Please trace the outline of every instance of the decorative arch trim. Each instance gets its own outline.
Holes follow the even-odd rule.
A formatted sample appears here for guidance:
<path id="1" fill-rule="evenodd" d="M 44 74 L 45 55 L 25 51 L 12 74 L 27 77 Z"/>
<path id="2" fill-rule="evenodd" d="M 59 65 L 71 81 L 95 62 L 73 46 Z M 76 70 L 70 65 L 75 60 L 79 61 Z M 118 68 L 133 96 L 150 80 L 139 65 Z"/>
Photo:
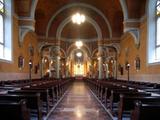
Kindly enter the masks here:
<path id="1" fill-rule="evenodd" d="M 124 21 L 128 19 L 128 12 L 126 2 L 126 0 L 120 0 L 120 3 L 122 8 L 124 19 Z"/>
<path id="2" fill-rule="evenodd" d="M 113 43 L 109 44 L 103 46 L 105 47 L 111 47 L 115 48 L 117 53 L 119 54 L 120 52 L 120 44 L 118 43 Z"/>
<path id="3" fill-rule="evenodd" d="M 31 10 L 30 15 L 31 18 L 34 19 L 36 6 L 37 6 L 38 0 L 32 0 Z"/>
<path id="4" fill-rule="evenodd" d="M 97 52 L 98 52 L 98 48 L 97 48 L 95 49 L 94 49 L 91 55 L 91 57 L 93 57 L 96 51 Z"/>
<path id="5" fill-rule="evenodd" d="M 133 36 L 135 44 L 137 47 L 138 48 L 139 48 L 140 42 L 140 32 L 138 28 L 133 28 L 129 29 L 125 32 L 131 34 Z"/>
<path id="6" fill-rule="evenodd" d="M 20 26 L 19 29 L 19 45 L 21 46 L 23 43 L 25 35 L 29 32 L 34 32 L 34 28 L 31 26 Z"/>
<path id="7" fill-rule="evenodd" d="M 57 47 L 57 45 L 53 45 L 48 43 L 49 44 L 43 43 L 42 42 L 39 46 L 39 54 L 41 52 L 43 47 L 50 45 L 52 45 L 49 47 Z M 61 50 L 65 56 L 65 59 L 67 57 L 66 52 L 65 53 L 64 49 L 60 48 L 60 52 Z"/>
<path id="8" fill-rule="evenodd" d="M 66 55 L 69 56 L 69 55 L 73 48 L 74 50 L 75 46 L 74 44 L 75 43 L 71 44 L 67 50 Z M 86 48 L 88 56 L 91 56 L 91 52 L 87 45 L 85 44 L 82 45 L 84 46 L 80 49 L 82 49 Z"/>
<path id="9" fill-rule="evenodd" d="M 127 29 L 122 37 L 123 38 L 126 34 L 130 34 L 134 39 L 134 42 L 137 49 L 139 49 L 140 45 L 140 32 L 138 28 L 129 28 L 131 29 Z"/>
<path id="10" fill-rule="evenodd" d="M 61 50 L 65 56 L 64 55 L 65 59 L 67 56 L 65 51 L 63 50 L 65 49 L 60 48 L 60 52 Z"/>
<path id="11" fill-rule="evenodd" d="M 35 29 L 35 27 L 32 23 L 31 25 L 25 25 L 19 26 L 19 39 L 20 47 L 22 45 L 24 37 L 28 32 L 33 31 L 34 33 Z M 19 20 L 23 20 L 21 21 L 25 20 L 26 22 L 29 21 L 27 22 L 33 21 L 34 22 L 35 11 L 38 1 L 39 0 L 32 0 L 31 10 L 30 15 L 29 17 L 19 17 Z"/>

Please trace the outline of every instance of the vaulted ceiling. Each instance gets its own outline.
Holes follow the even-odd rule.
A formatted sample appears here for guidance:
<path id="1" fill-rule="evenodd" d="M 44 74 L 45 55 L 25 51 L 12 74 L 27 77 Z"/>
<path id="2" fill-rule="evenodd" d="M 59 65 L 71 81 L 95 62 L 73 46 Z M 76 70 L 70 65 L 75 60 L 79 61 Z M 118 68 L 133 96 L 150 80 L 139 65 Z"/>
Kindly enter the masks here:
<path id="1" fill-rule="evenodd" d="M 53 40 L 61 39 L 65 40 L 76 39 L 76 38 L 89 40 L 94 39 L 113 40 L 111 39 L 119 38 L 123 35 L 124 27 L 124 20 L 130 19 L 135 20 L 139 19 L 145 15 L 146 0 L 14 0 L 15 12 L 21 20 L 32 23 L 28 25 L 31 25 L 35 31 L 40 41 L 47 40 Z M 76 26 L 71 22 L 70 17 L 77 12 L 83 13 L 87 18 L 86 23 L 80 26 Z"/>

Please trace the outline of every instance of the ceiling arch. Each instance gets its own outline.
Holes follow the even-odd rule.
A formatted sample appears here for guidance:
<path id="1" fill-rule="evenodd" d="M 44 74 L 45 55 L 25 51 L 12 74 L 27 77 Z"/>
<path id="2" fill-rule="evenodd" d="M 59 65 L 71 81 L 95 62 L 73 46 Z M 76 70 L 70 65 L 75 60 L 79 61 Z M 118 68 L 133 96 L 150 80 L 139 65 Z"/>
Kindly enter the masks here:
<path id="1" fill-rule="evenodd" d="M 124 24 L 126 25 L 132 20 L 138 26 L 139 22 L 144 15 L 146 14 L 146 10 L 145 6 L 147 6 L 147 2 L 150 0 L 100 0 L 102 1 L 95 0 L 89 1 L 91 0 L 79 0 L 75 1 L 65 0 L 26 0 L 20 1 L 22 0 L 15 0 L 14 3 L 14 9 L 15 14 L 20 22 L 19 26 L 20 36 L 20 41 L 23 41 L 23 36 L 25 36 L 26 32 L 31 30 L 36 32 L 36 33 L 38 37 L 42 35 L 44 39 L 40 39 L 45 41 L 46 37 L 44 36 L 48 36 L 49 28 L 53 21 L 56 21 L 56 17 L 64 11 L 71 8 L 76 7 L 84 8 L 96 12 L 99 16 L 100 18 L 104 20 L 109 32 L 109 38 L 119 38 L 123 35 L 125 27 Z M 105 29 L 102 29 L 100 25 L 99 25 L 101 21 L 97 21 L 97 19 L 94 19 L 97 23 L 100 27 L 102 32 L 102 36 Z M 135 36 L 140 33 L 137 30 L 136 34 L 135 32 L 137 28 L 131 31 Z M 94 18 L 94 14 L 91 14 L 90 18 Z M 125 22 L 128 18 L 130 20 L 129 21 Z M 24 26 L 29 25 L 26 27 Z M 126 28 L 127 30 L 128 26 Z"/>
<path id="2" fill-rule="evenodd" d="M 127 20 L 128 18 L 128 12 L 126 2 L 125 0 L 120 0 L 120 3 L 122 8 L 124 20 Z"/>
<path id="3" fill-rule="evenodd" d="M 67 50 L 66 54 L 68 57 L 73 50 L 77 49 L 77 46 L 76 48 L 75 43 L 72 43 Z M 88 56 L 91 56 L 91 52 L 87 45 L 86 44 L 82 44 L 84 45 L 80 48 L 85 52 L 86 52 Z"/>
<path id="4" fill-rule="evenodd" d="M 71 3 L 73 4 L 68 4 L 59 9 L 51 18 L 48 23 L 46 31 L 46 37 L 48 37 L 49 28 L 50 28 L 52 22 L 58 14 L 66 9 L 73 7 L 79 6 L 80 7 L 85 7 L 93 10 L 101 16 L 105 21 L 108 27 L 110 39 L 112 36 L 112 30 L 110 24 L 108 20 L 102 12 L 95 7 L 94 6 L 83 3 Z"/>
<path id="5" fill-rule="evenodd" d="M 87 21 L 94 26 L 94 27 L 96 31 L 98 36 L 97 37 L 98 40 L 102 40 L 102 34 L 101 30 L 99 26 L 96 22 L 96 21 L 91 18 L 87 16 L 86 17 L 86 21 Z M 61 39 L 61 33 L 66 24 L 69 24 L 67 23 L 71 22 L 71 17 L 66 18 L 64 21 L 62 21 L 57 30 L 56 38 L 59 40 Z"/>

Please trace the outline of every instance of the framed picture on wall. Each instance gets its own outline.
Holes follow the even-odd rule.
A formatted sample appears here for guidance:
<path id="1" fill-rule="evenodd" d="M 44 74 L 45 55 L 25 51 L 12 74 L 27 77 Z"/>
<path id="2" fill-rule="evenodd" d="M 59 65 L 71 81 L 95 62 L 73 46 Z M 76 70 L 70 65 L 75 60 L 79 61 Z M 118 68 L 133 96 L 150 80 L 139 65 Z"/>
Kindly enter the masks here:
<path id="1" fill-rule="evenodd" d="M 135 59 L 135 68 L 137 71 L 140 70 L 140 57 L 138 55 Z"/>
<path id="2" fill-rule="evenodd" d="M 123 75 L 123 67 L 120 63 L 118 66 L 118 69 L 120 73 L 120 75 Z"/>
<path id="3" fill-rule="evenodd" d="M 34 48 L 30 43 L 29 48 L 29 53 L 30 57 L 34 56 Z"/>
<path id="4" fill-rule="evenodd" d="M 24 67 L 24 58 L 21 54 L 18 58 L 18 68 L 21 69 Z"/>
<path id="5" fill-rule="evenodd" d="M 39 68 L 39 63 L 37 63 L 34 67 L 35 72 L 34 70 L 35 74 L 39 73 L 38 72 Z"/>

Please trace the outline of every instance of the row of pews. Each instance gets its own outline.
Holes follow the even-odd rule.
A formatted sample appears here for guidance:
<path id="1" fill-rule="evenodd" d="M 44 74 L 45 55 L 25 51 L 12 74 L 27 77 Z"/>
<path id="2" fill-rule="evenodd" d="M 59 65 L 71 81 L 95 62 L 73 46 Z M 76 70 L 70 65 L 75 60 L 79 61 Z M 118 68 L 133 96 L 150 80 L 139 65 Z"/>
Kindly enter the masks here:
<path id="1" fill-rule="evenodd" d="M 15 119 L 16 120 L 33 120 L 31 119 L 38 120 L 43 120 L 48 115 L 51 110 L 56 104 L 60 99 L 66 91 L 74 79 L 72 78 L 67 78 L 69 79 L 53 80 L 54 79 L 44 80 L 39 79 L 33 80 L 24 80 L 6 81 L 1 82 L 0 87 L 0 119 L 7 120 Z"/>
<path id="2" fill-rule="evenodd" d="M 100 101 L 105 107 L 112 117 L 114 120 L 114 118 L 120 120 L 143 120 L 160 119 L 160 115 L 157 113 L 160 113 L 160 85 L 155 83 L 139 82 L 132 81 L 114 80 L 100 80 L 90 79 L 86 79 L 87 84 Z"/>

